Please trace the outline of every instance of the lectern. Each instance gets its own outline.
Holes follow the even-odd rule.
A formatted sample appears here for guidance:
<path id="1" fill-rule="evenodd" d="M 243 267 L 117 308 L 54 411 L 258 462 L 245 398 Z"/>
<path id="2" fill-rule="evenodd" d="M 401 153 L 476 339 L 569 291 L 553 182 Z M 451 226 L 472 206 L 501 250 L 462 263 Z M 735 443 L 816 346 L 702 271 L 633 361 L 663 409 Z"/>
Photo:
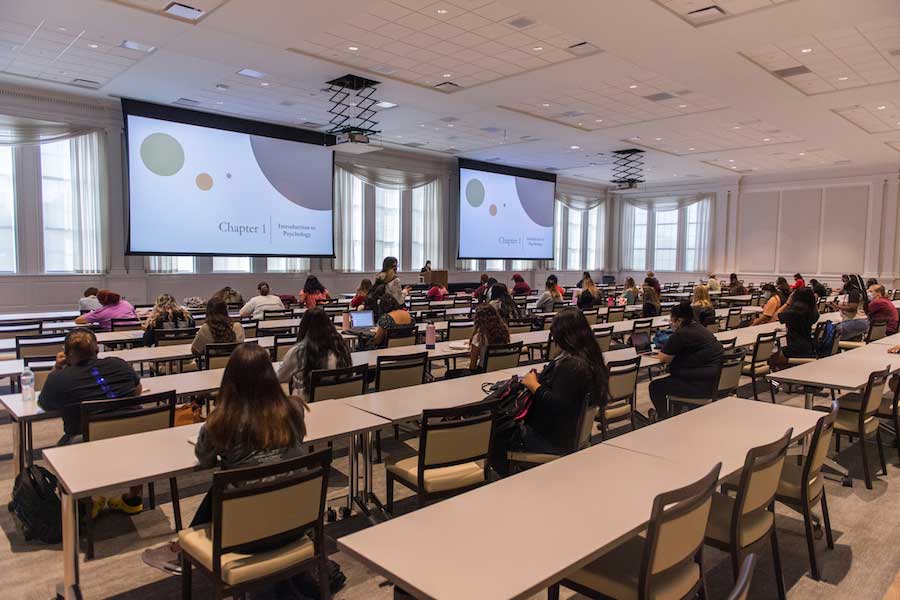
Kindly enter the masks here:
<path id="1" fill-rule="evenodd" d="M 431 270 L 422 274 L 423 278 L 423 282 L 429 285 L 437 284 L 445 288 L 448 286 L 448 270 Z"/>

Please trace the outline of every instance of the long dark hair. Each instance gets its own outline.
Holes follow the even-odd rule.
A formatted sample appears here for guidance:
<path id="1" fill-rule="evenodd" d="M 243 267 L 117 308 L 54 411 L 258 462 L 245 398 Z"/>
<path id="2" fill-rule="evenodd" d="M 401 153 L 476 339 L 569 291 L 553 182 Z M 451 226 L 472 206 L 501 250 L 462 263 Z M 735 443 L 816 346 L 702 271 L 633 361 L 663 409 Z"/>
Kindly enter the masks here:
<path id="1" fill-rule="evenodd" d="M 327 364 L 329 352 L 333 352 L 336 357 L 336 367 L 341 368 L 352 366 L 352 361 L 348 345 L 338 332 L 329 315 L 322 309 L 318 307 L 305 311 L 298 328 L 298 342 L 305 345 L 301 358 L 300 367 L 304 389 L 310 390 L 311 371 L 327 368 Z"/>
<path id="2" fill-rule="evenodd" d="M 591 403 L 595 405 L 602 403 L 606 396 L 608 377 L 604 364 L 601 350 L 597 342 L 593 332 L 582 312 L 576 308 L 570 307 L 559 311 L 551 324 L 550 333 L 555 343 L 570 357 L 582 361 L 591 374 Z"/>
<path id="3" fill-rule="evenodd" d="M 488 345 L 501 344 L 507 344 L 510 340 L 509 331 L 506 323 L 497 308 L 490 304 L 483 304 L 476 309 L 474 317 L 474 335 L 481 335 Z"/>
<path id="4" fill-rule="evenodd" d="M 287 397 L 280 385 L 267 350 L 256 344 L 242 344 L 235 349 L 230 358 L 224 372 L 217 401 L 217 408 L 210 415 L 204 425 L 209 440 L 213 448 L 220 450 L 235 447 L 241 447 L 253 450 L 272 450 L 299 445 L 305 436 L 304 412 L 306 408 L 300 397 Z"/>
<path id="5" fill-rule="evenodd" d="M 309 275 L 306 280 L 304 286 L 303 290 L 306 294 L 310 294 L 325 293 L 325 288 L 319 281 L 315 275 Z"/>
<path id="6" fill-rule="evenodd" d="M 787 282 L 786 277 L 780 276 L 776 279 L 776 283 L 775 285 L 778 292 L 782 297 L 782 303 L 785 303 L 791 292 L 790 287 Z"/>
<path id="7" fill-rule="evenodd" d="M 511 296 L 505 284 L 497 283 L 491 286 L 489 293 L 489 302 L 497 301 L 500 314 L 504 320 L 506 320 L 518 318 L 519 314 L 518 308 Z"/>
<path id="8" fill-rule="evenodd" d="M 819 317 L 817 307 L 817 303 L 815 295 L 812 289 L 808 287 L 801 287 L 793 292 L 792 309 L 804 314 L 813 321 L 817 321 Z"/>
<path id="9" fill-rule="evenodd" d="M 206 323 L 212 335 L 213 340 L 217 343 L 231 343 L 235 341 L 236 337 L 233 328 L 232 320 L 228 314 L 227 305 L 225 301 L 219 297 L 214 297 L 207 302 L 206 309 Z"/>

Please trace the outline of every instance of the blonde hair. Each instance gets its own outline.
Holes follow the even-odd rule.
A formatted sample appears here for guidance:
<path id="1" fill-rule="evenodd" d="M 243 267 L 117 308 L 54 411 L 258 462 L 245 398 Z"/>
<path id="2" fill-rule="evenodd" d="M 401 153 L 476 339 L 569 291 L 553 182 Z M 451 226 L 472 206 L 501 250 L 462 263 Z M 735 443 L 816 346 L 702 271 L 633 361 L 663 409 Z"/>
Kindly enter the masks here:
<path id="1" fill-rule="evenodd" d="M 693 299 L 692 306 L 696 306 L 706 308 L 712 308 L 712 304 L 709 295 L 708 286 L 700 284 L 695 286 L 693 289 Z"/>
<path id="2" fill-rule="evenodd" d="M 655 290 L 652 286 L 646 285 L 642 289 L 643 297 L 643 301 L 653 304 L 657 309 L 660 309 L 661 305 L 659 297 Z"/>
<path id="3" fill-rule="evenodd" d="M 177 302 L 173 296 L 167 293 L 162 293 L 157 297 L 155 305 L 148 317 L 148 319 L 151 323 L 164 314 L 175 315 L 183 315 L 187 313 Z"/>
<path id="4" fill-rule="evenodd" d="M 582 293 L 588 292 L 589 293 L 596 298 L 600 297 L 599 291 L 596 286 L 591 277 L 585 277 L 582 282 L 583 289 Z"/>

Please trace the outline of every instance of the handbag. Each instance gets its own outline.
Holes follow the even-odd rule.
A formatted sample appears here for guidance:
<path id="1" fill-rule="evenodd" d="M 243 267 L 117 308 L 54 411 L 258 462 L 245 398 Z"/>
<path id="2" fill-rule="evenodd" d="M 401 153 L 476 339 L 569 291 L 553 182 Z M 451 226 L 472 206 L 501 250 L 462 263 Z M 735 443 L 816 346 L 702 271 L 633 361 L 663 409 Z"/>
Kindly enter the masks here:
<path id="1" fill-rule="evenodd" d="M 175 409 L 174 426 L 180 426 L 188 425 L 205 422 L 201 412 L 201 407 L 192 401 L 187 403 L 178 405 Z"/>
<path id="2" fill-rule="evenodd" d="M 483 401 L 498 400 L 494 428 L 495 434 L 502 434 L 516 427 L 527 415 L 533 400 L 531 393 L 522 383 L 519 377 L 515 375 L 509 379 L 493 383 L 486 383 L 482 385 L 482 389 L 487 395 Z"/>

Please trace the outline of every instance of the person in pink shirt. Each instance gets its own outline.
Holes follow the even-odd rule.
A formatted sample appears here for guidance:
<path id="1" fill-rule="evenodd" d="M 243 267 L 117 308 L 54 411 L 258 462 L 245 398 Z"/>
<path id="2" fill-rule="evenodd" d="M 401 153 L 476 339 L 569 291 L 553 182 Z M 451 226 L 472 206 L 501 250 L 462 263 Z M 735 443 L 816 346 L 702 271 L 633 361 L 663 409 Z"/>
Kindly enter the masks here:
<path id="1" fill-rule="evenodd" d="M 449 293 L 447 289 L 435 283 L 427 292 L 427 298 L 431 301 L 440 301 L 445 300 Z"/>
<path id="2" fill-rule="evenodd" d="M 528 283 L 524 279 L 521 274 L 517 273 L 512 276 L 514 283 L 512 291 L 512 295 L 528 295 L 531 293 L 531 289 Z"/>
<path id="3" fill-rule="evenodd" d="M 326 300 L 330 298 L 328 292 L 314 275 L 309 275 L 307 278 L 303 288 L 299 294 L 299 302 L 309 308 L 314 308 L 318 302 Z"/>
<path id="4" fill-rule="evenodd" d="M 135 311 L 133 307 L 129 302 L 122 300 L 119 294 L 107 289 L 102 289 L 97 294 L 97 299 L 101 303 L 101 307 L 93 310 L 75 319 L 75 324 L 97 324 L 102 331 L 111 331 L 111 321 L 114 319 L 137 319 Z"/>

